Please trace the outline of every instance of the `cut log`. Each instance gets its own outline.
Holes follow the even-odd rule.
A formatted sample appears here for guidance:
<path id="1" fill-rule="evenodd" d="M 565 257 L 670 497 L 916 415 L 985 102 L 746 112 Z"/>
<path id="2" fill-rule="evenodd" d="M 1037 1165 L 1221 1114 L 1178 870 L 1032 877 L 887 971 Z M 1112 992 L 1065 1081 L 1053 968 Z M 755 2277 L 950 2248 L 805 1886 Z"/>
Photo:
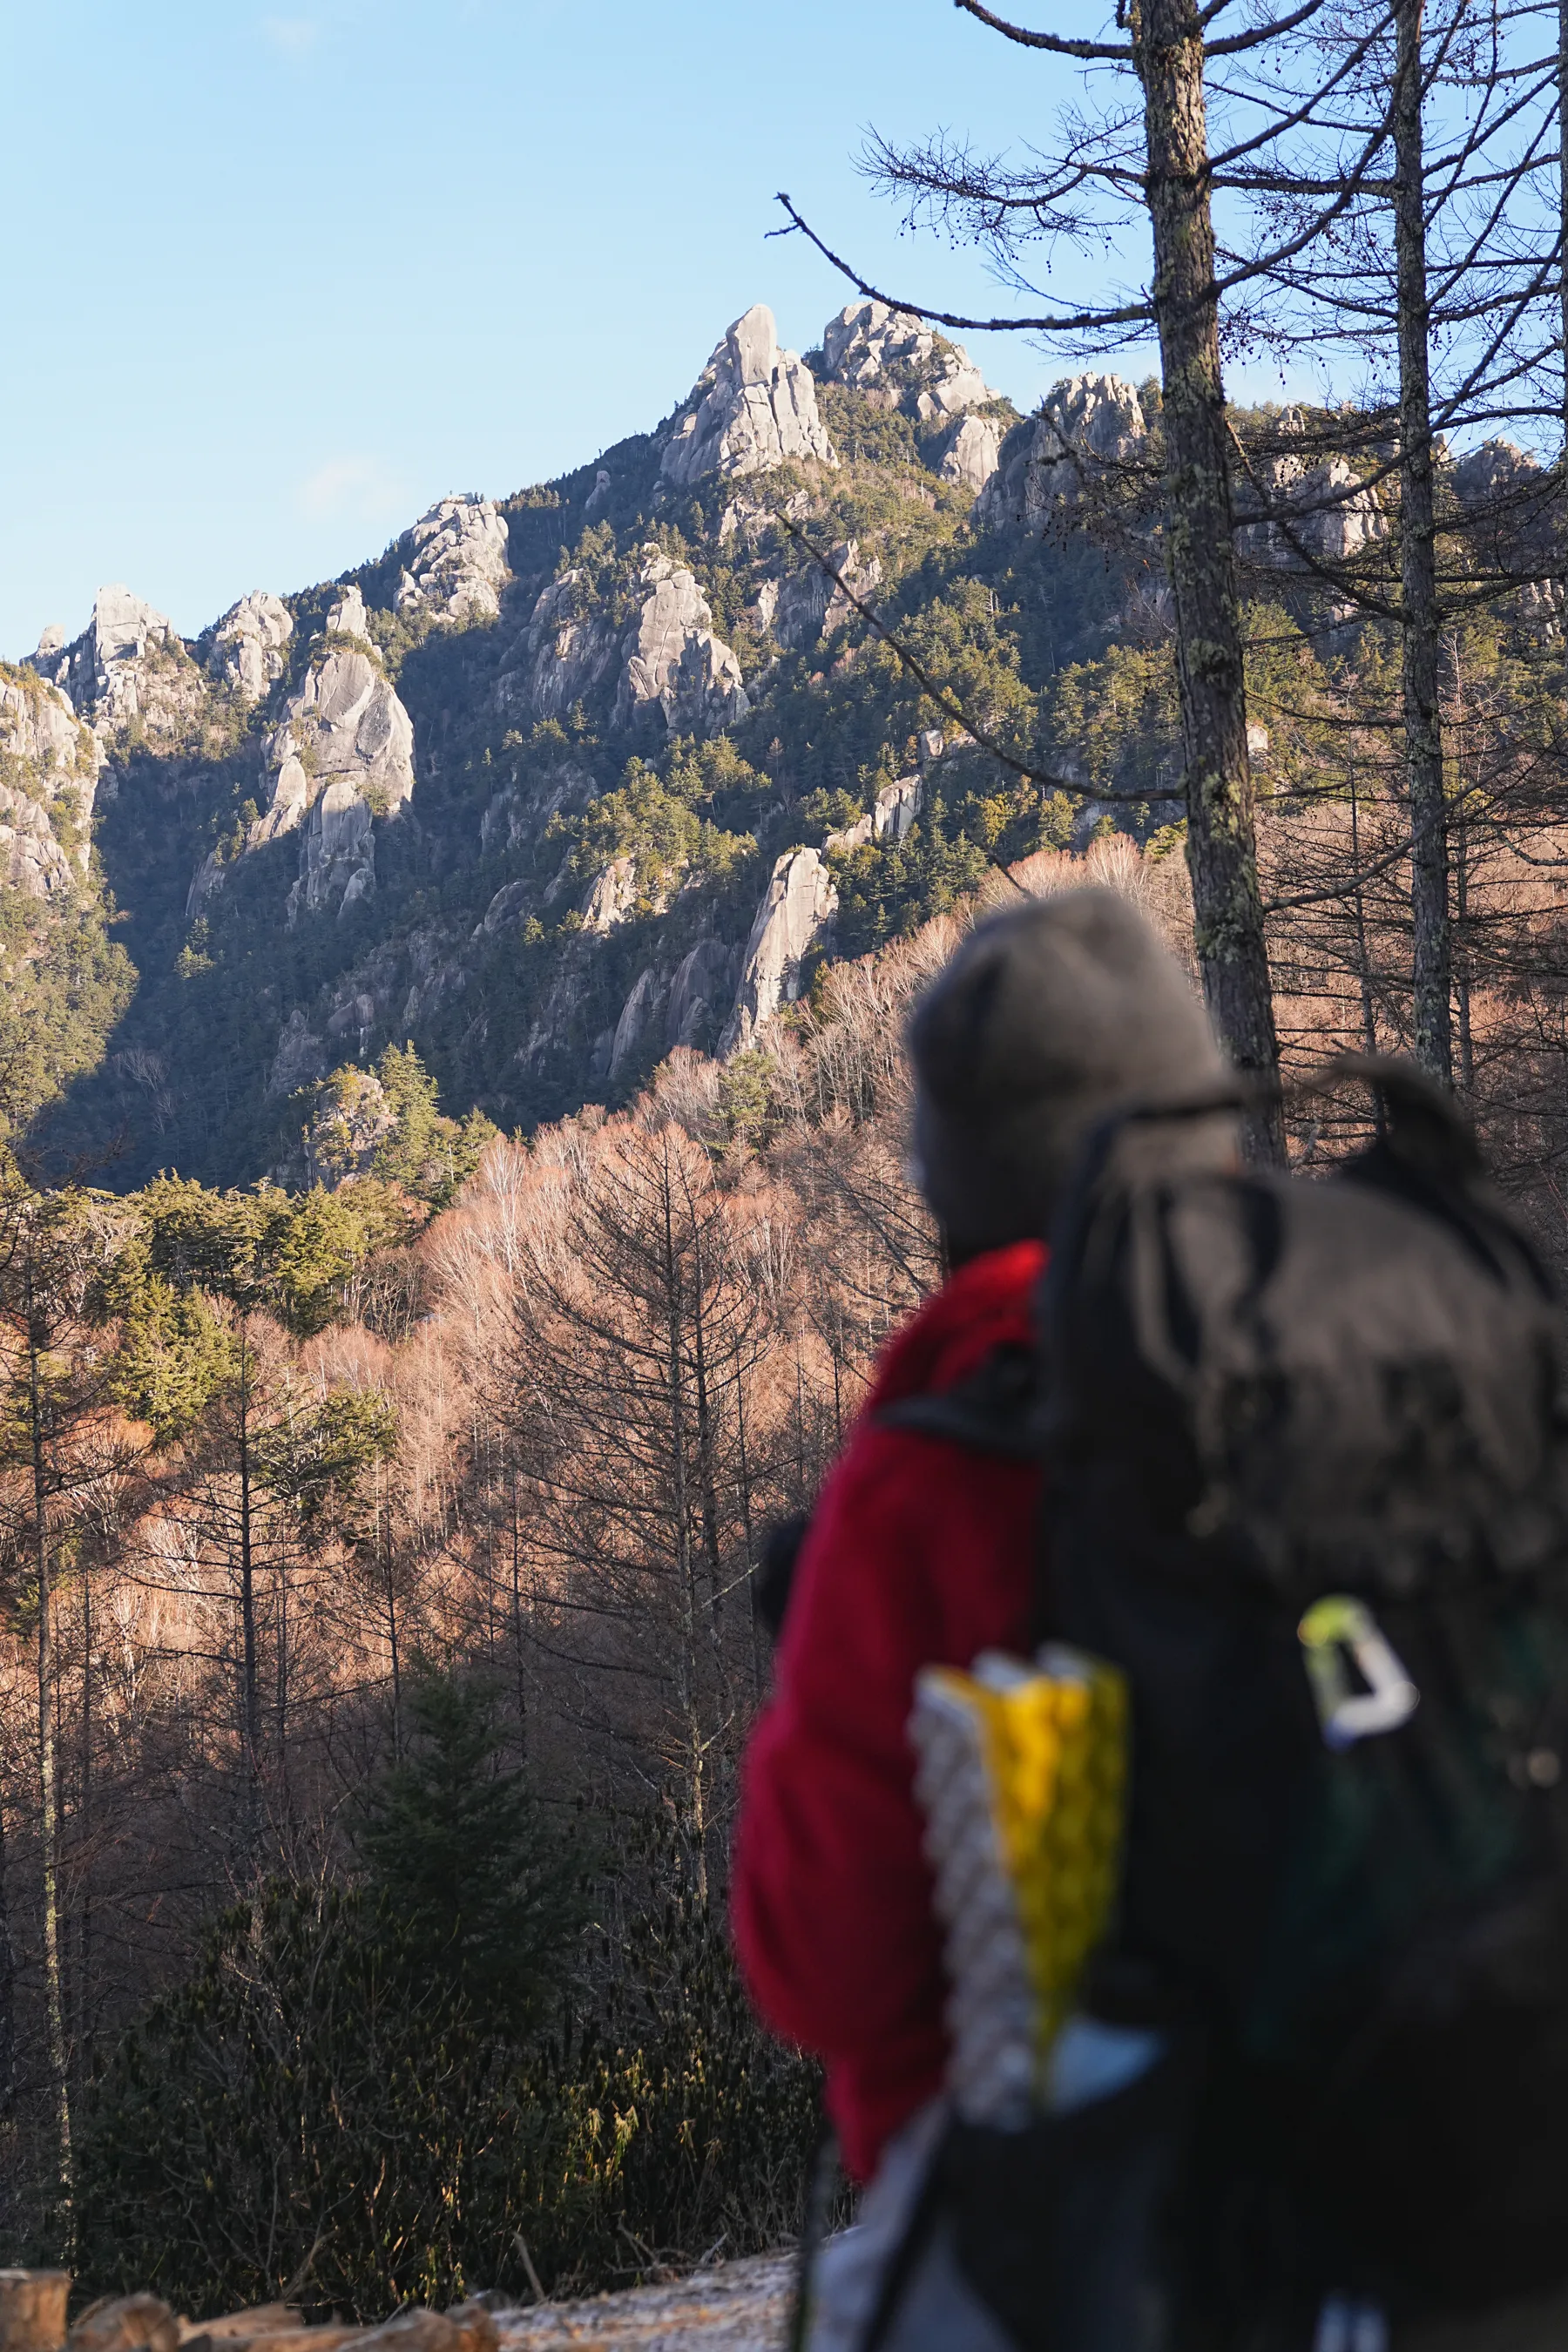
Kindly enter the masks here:
<path id="1" fill-rule="evenodd" d="M 69 2352 L 179 2352 L 179 2330 L 175 2315 L 166 2304 L 150 2294 L 141 2293 L 120 2296 L 100 2298 L 87 2308 L 70 2329 L 66 2340 Z"/>
<path id="2" fill-rule="evenodd" d="M 184 2336 L 179 2352 L 341 2352 L 341 2348 L 367 2336 L 372 2331 L 354 2324 L 306 2326 L 296 2313 L 285 2326 L 269 2325 L 250 2336 L 235 2329 L 216 2332 L 225 2323 L 214 2322 L 210 2330 L 198 2329 Z M 229 2315 L 233 2317 L 249 2317 L 249 2314 Z"/>
<path id="3" fill-rule="evenodd" d="M 71 2281 L 69 2273 L 62 2271 L 0 2269 L 0 2352 L 54 2352 L 65 2342 L 67 2305 Z"/>
<path id="4" fill-rule="evenodd" d="M 363 2339 L 362 2352 L 497 2352 L 499 2335 L 495 2320 L 488 2309 L 478 2302 L 468 2302 L 444 2315 L 423 2307 L 404 2311 L 369 2332 Z"/>
<path id="5" fill-rule="evenodd" d="M 273 2303 L 237 2310 L 204 2322 L 182 2321 L 180 2330 L 182 2345 L 200 2336 L 217 2341 L 237 2337 L 249 2338 L 300 2329 L 303 2323 L 299 2308 L 285 2303 Z"/>

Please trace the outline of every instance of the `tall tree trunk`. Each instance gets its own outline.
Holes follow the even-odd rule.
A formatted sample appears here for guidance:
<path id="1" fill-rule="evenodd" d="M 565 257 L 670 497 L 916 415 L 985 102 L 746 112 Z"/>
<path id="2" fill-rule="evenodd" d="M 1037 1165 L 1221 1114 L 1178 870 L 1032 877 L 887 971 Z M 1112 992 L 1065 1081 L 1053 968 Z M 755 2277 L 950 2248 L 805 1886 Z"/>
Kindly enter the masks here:
<path id="1" fill-rule="evenodd" d="M 511 1629 L 518 1738 L 520 1760 L 527 1761 L 527 1710 L 524 1675 L 521 1562 L 520 1475 L 514 1467 L 510 1474 L 510 1543 Z"/>
<path id="2" fill-rule="evenodd" d="M 1561 352 L 1563 377 L 1561 417 L 1563 437 L 1558 463 L 1563 477 L 1568 478 L 1568 0 L 1559 0 L 1557 71 L 1559 255 L 1558 258 Z M 1563 607 L 1563 650 L 1568 657 L 1568 603 Z"/>
<path id="3" fill-rule="evenodd" d="M 1448 898 L 1448 847 L 1438 702 L 1439 623 L 1436 593 L 1434 470 L 1431 443 L 1423 110 L 1423 0 L 1397 0 L 1394 123 L 1395 161 L 1394 229 L 1400 402 L 1404 732 L 1412 833 L 1413 1017 L 1415 1056 L 1436 1078 L 1452 1083 L 1451 948 Z"/>
<path id="4" fill-rule="evenodd" d="M 708 1895 L 706 1752 L 698 1685 L 697 1633 L 698 1596 L 688 1475 L 684 1365 L 682 1341 L 683 1277 L 675 1235 L 674 1210 L 667 1138 L 665 1163 L 661 1171 L 662 1270 L 665 1296 L 672 1527 L 678 1593 L 678 1643 L 677 1699 L 687 1760 L 687 1833 L 698 1895 L 705 1903 Z"/>
<path id="5" fill-rule="evenodd" d="M 745 1549 L 747 1587 L 750 1599 L 750 1617 L 753 1699 L 760 1704 L 764 1685 L 762 1630 L 758 1611 L 757 1563 L 753 1532 L 752 1500 L 746 1443 L 745 1391 L 741 1361 L 737 1353 L 736 1380 L 737 1446 L 741 1507 Z"/>
<path id="6" fill-rule="evenodd" d="M 43 1363 L 47 1343 L 28 1277 L 28 1409 L 34 1507 L 34 1566 L 37 1587 L 37 1652 L 43 1955 L 48 2062 L 55 2092 L 59 2182 L 68 2195 L 72 2174 L 70 2116 L 65 2040 L 59 1889 L 58 1743 L 54 1697 L 52 1566 L 47 1529 L 48 1471 Z"/>
<path id="7" fill-rule="evenodd" d="M 1173 598 L 1188 810 L 1187 856 L 1194 894 L 1195 945 L 1207 1003 L 1224 1048 L 1242 1075 L 1270 1082 L 1278 1071 L 1278 1043 L 1257 868 L 1253 789 L 1247 739 L 1243 641 L 1235 578 L 1229 468 L 1219 348 L 1201 25 L 1194 0 L 1139 0 L 1133 28 L 1136 62 L 1143 89 L 1148 171 L 1146 196 L 1153 239 L 1153 303 L 1162 354 L 1167 560 Z M 1263 1158 L 1283 1157 L 1283 1125 L 1276 1107 L 1255 1121 L 1254 1148 Z"/>
<path id="8" fill-rule="evenodd" d="M 247 1783 L 247 1834 L 253 1842 L 259 1832 L 260 1794 L 261 1712 L 256 1595 L 253 1477 L 250 1444 L 250 1404 L 251 1364 L 247 1325 L 241 1318 L 238 1415 L 238 1460 L 240 1488 L 240 1581 L 242 1659 L 241 1718 Z"/>
<path id="9" fill-rule="evenodd" d="M 82 1686 L 80 1758 L 79 1837 L 80 1867 L 78 1917 L 79 1979 L 76 1998 L 76 2042 L 79 2079 L 90 2080 L 93 2064 L 93 2031 L 91 2000 L 93 1921 L 92 1902 L 93 1770 L 93 1626 L 91 1570 L 89 1565 L 82 1573 Z"/>
<path id="10" fill-rule="evenodd" d="M 10 1881 L 3 1789 L 0 1789 L 0 2123 L 8 2124 L 14 2116 L 16 2083 L 16 1958 L 10 1923 Z"/>
<path id="11" fill-rule="evenodd" d="M 1373 1057 L 1380 1052 L 1363 891 L 1358 882 L 1352 902 L 1355 936 L 1356 964 L 1362 1020 L 1362 1051 Z M 1353 752 L 1348 768 L 1352 832 L 1352 871 L 1360 875 L 1362 856 L 1357 780 Z M 1384 1122 L 1382 1094 L 1373 1089 L 1373 1113 L 1377 1135 L 1383 1137 Z"/>
<path id="12" fill-rule="evenodd" d="M 384 1495 L 383 1466 L 378 1460 L 375 1468 L 375 1542 L 386 1605 L 389 1655 L 393 1704 L 393 1742 L 395 1758 L 400 1759 L 403 1752 L 401 1699 L 401 1658 L 395 1582 L 395 1567 L 390 1504 Z"/>

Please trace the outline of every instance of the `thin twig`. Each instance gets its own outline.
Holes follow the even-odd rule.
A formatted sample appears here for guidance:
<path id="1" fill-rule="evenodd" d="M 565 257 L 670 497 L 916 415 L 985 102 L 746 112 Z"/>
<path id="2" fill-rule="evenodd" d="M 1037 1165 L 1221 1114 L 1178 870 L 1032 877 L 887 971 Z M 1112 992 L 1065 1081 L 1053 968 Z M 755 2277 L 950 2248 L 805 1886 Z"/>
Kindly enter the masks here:
<path id="1" fill-rule="evenodd" d="M 1365 882 L 1382 874 L 1409 853 L 1418 835 L 1414 832 L 1395 845 L 1393 849 L 1336 885 L 1289 895 L 1264 902 L 1262 911 L 1269 915 L 1310 905 L 1344 898 L 1354 894 Z"/>

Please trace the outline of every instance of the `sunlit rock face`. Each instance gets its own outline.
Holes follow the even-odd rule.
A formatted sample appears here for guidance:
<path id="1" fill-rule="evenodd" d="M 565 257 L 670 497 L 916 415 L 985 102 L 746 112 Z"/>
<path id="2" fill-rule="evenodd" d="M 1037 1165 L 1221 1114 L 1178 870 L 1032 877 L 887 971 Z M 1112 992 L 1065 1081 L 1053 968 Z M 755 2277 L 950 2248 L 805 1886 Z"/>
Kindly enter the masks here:
<path id="1" fill-rule="evenodd" d="M 635 609 L 629 625 L 619 630 L 603 607 L 593 605 L 584 573 L 573 567 L 550 583 L 535 602 L 529 622 L 506 657 L 495 691 L 497 704 L 504 712 L 537 721 L 562 718 L 612 677 L 616 685 L 609 723 L 622 729 L 657 712 L 671 734 L 710 735 L 745 717 L 750 708 L 737 656 L 712 630 L 713 614 L 693 573 L 650 545 L 642 550 L 626 583 Z"/>
<path id="2" fill-rule="evenodd" d="M 868 299 L 848 305 L 826 324 L 822 353 L 829 379 L 902 410 L 921 424 L 931 425 L 986 405 L 997 398 L 963 347 L 939 335 L 914 314 L 891 309 L 880 301 Z"/>
<path id="3" fill-rule="evenodd" d="M 689 488 L 711 476 L 741 478 L 794 459 L 810 459 L 833 467 L 839 462 L 818 414 L 814 378 L 799 356 L 778 347 L 773 313 L 758 304 L 731 326 L 700 378 L 688 404 L 669 430 L 660 460 L 661 476 L 671 484 Z"/>
<path id="4" fill-rule="evenodd" d="M 281 599 L 266 592 L 253 592 L 237 602 L 220 620 L 213 635 L 210 667 L 247 703 L 259 702 L 283 675 L 287 665 L 287 650 L 295 631 L 291 614 Z"/>
<path id="5" fill-rule="evenodd" d="M 357 585 L 333 603 L 319 652 L 263 746 L 267 804 L 244 838 L 239 854 L 256 850 L 289 833 L 301 833 L 300 872 L 287 900 L 286 920 L 355 905 L 374 888 L 374 819 L 396 817 L 415 790 L 414 730 L 410 717 L 368 644 L 369 617 Z M 225 881 L 225 857 L 216 848 L 197 869 L 187 900 L 187 916 L 198 915 Z"/>
<path id="6" fill-rule="evenodd" d="M 659 709 L 671 733 L 711 734 L 744 717 L 750 707 L 734 652 L 712 634 L 712 613 L 691 572 L 650 548 L 640 570 L 645 599 L 626 640 L 616 710 L 616 722 L 624 724 L 649 706 Z"/>
<path id="7" fill-rule="evenodd" d="M 797 1001 L 803 989 L 803 961 L 838 909 L 837 891 L 820 851 L 808 847 L 785 853 L 776 862 L 745 947 L 735 1005 L 720 1046 L 725 1052 L 744 1048 L 760 1026 L 785 1004 Z"/>
<path id="8" fill-rule="evenodd" d="M 507 522 L 494 502 L 474 494 L 444 499 L 432 506 L 399 543 L 404 567 L 394 602 L 400 614 L 429 609 L 442 618 L 463 624 L 494 620 L 500 614 L 501 592 L 510 579 Z"/>
<path id="9" fill-rule="evenodd" d="M 1237 486 L 1237 506 L 1241 523 L 1237 541 L 1238 553 L 1251 562 L 1287 565 L 1307 562 L 1344 562 L 1370 543 L 1386 536 L 1389 526 L 1373 488 L 1364 484 L 1346 457 L 1335 454 L 1314 461 L 1307 448 L 1287 448 L 1257 456 Z M 1309 422 L 1300 409 L 1286 408 L 1276 427 L 1280 440 L 1309 436 Z M 1270 520 L 1246 520 L 1263 507 L 1273 511 Z"/>
<path id="10" fill-rule="evenodd" d="M 619 640 L 614 623 L 595 604 L 586 574 L 574 566 L 560 573 L 539 593 L 527 624 L 506 657 L 495 688 L 496 707 L 510 717 L 537 720 L 558 719 L 590 694 L 608 674 L 616 659 Z"/>
<path id="11" fill-rule="evenodd" d="M 99 589 L 88 629 L 68 644 L 58 629 L 47 631 L 32 658 L 32 667 L 68 695 L 74 708 L 89 719 L 102 741 L 115 745 L 130 734 L 155 747 L 173 742 L 190 726 L 206 698 L 206 681 L 167 617 L 118 583 Z"/>
<path id="12" fill-rule="evenodd" d="M 1012 429 L 1000 445 L 997 463 L 975 504 L 974 519 L 981 527 L 1017 529 L 1031 536 L 1042 536 L 1064 506 L 1074 504 L 1113 478 L 1116 469 L 1139 461 L 1144 455 L 1149 427 L 1137 390 L 1122 379 L 1105 373 L 1086 373 L 1054 385 L 1037 415 Z"/>
<path id="13" fill-rule="evenodd" d="M 955 422 L 943 435 L 930 457 L 940 478 L 979 493 L 995 473 L 999 463 L 1003 427 L 994 418 L 966 415 Z"/>
<path id="14" fill-rule="evenodd" d="M 771 632 L 780 645 L 795 651 L 814 645 L 842 625 L 855 610 L 850 595 L 867 603 L 882 580 L 882 566 L 874 553 L 862 560 L 858 541 L 851 538 L 827 551 L 831 573 L 812 561 L 792 572 L 763 580 L 751 611 L 757 626 Z"/>
<path id="15" fill-rule="evenodd" d="M 103 751 L 92 731 L 77 717 L 65 693 L 26 670 L 0 667 L 0 885 L 32 898 L 68 898 L 81 887 L 89 870 L 90 824 Z"/>

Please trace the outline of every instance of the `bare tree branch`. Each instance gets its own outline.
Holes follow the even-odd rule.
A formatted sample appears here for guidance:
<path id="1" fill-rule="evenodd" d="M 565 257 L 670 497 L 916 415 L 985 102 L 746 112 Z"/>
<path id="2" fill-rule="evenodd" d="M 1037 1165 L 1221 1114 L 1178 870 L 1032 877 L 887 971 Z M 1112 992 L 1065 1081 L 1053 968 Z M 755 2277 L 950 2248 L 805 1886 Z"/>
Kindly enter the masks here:
<path id="1" fill-rule="evenodd" d="M 816 546 L 789 517 L 775 509 L 773 519 L 798 542 L 942 710 L 954 719 L 982 750 L 1021 778 L 1081 800 L 1146 804 L 1153 801 L 1177 801 L 1184 797 L 1184 786 L 1161 793 L 1107 792 L 1071 780 L 1057 772 L 1037 769 L 1018 759 L 967 713 L 960 702 L 932 677 L 920 659 L 884 625 L 873 609 L 850 588 L 826 554 Z M 1007 869 L 994 859 L 1002 872 Z"/>
<path id="2" fill-rule="evenodd" d="M 775 236 L 800 231 L 836 269 L 866 298 L 885 303 L 889 308 L 941 325 L 973 331 L 1081 332 L 1114 325 L 1146 322 L 1153 316 L 1149 303 L 1089 311 L 1063 317 L 982 319 L 945 313 L 891 296 L 861 278 L 852 267 L 830 248 L 798 212 L 787 193 L 779 192 L 776 200 L 789 215 L 791 228 L 768 233 Z"/>

